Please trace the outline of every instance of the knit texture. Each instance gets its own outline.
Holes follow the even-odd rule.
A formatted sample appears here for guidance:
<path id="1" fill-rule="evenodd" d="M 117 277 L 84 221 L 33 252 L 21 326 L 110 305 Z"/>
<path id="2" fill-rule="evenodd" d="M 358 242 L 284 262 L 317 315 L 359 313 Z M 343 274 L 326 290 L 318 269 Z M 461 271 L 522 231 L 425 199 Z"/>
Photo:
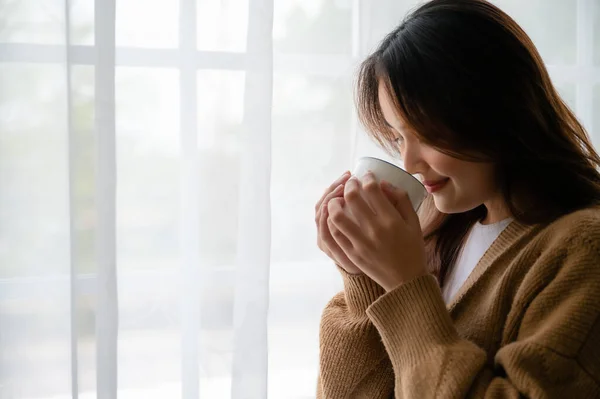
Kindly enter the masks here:
<path id="1" fill-rule="evenodd" d="M 316 392 L 319 399 L 364 398 L 591 398 L 600 398 L 600 209 L 594 208 L 575 212 L 547 225 L 526 226 L 513 221 L 489 248 L 450 304 L 446 306 L 434 276 L 423 276 L 408 282 L 387 293 L 367 276 L 347 274 L 340 268 L 345 288 L 331 300 L 323 312 L 320 330 L 320 369 Z"/>

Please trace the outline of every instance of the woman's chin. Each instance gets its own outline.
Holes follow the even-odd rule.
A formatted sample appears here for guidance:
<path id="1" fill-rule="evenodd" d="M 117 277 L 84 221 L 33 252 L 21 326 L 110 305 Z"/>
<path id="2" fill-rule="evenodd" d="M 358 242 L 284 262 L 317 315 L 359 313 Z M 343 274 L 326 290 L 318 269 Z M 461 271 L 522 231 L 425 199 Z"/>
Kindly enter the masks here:
<path id="1" fill-rule="evenodd" d="M 433 194 L 434 203 L 437 209 L 441 212 L 445 214 L 452 214 L 463 213 L 471 210 L 477 207 L 478 205 L 474 206 L 470 206 L 466 204 L 456 201 L 440 195 Z"/>
<path id="2" fill-rule="evenodd" d="M 434 203 L 436 207 L 440 212 L 448 214 L 451 213 L 456 213 L 455 208 L 456 208 L 453 203 L 453 201 L 449 201 L 447 197 L 440 194 L 439 194 L 433 193 L 435 194 L 429 194 L 433 196 Z"/>

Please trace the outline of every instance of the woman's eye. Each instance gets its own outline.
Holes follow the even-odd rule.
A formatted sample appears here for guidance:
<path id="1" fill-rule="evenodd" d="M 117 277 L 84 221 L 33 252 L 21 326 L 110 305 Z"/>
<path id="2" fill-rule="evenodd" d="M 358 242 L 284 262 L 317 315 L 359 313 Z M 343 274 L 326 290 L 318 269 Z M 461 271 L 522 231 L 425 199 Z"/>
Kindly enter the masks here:
<path id="1" fill-rule="evenodd" d="M 403 141 L 403 140 L 402 136 L 398 136 L 400 137 L 397 137 L 392 141 L 397 144 L 401 144 Z"/>

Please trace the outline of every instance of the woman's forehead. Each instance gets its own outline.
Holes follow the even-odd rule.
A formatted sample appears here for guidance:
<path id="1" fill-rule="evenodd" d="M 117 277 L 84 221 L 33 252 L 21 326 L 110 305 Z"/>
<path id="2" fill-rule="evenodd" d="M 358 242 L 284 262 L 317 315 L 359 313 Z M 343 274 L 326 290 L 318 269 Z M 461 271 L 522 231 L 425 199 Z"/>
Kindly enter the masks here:
<path id="1" fill-rule="evenodd" d="M 394 128 L 399 129 L 406 129 L 407 125 L 403 117 L 399 113 L 386 85 L 383 81 L 380 80 L 378 88 L 378 94 L 380 106 L 383 115 L 385 119 L 387 124 Z"/>

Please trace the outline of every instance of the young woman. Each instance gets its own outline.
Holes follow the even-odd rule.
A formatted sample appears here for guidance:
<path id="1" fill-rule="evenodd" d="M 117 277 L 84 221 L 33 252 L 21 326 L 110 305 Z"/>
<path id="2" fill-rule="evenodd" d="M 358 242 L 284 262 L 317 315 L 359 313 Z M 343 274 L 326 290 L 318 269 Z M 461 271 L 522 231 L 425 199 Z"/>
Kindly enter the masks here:
<path id="1" fill-rule="evenodd" d="M 329 187 L 315 208 L 320 248 L 338 264 L 345 288 L 331 300 L 322 314 L 318 398 L 401 398 L 526 397 L 587 398 L 600 397 L 600 160 L 580 123 L 555 90 L 538 52 L 523 30 L 505 13 L 484 0 L 431 0 L 412 12 L 398 28 L 389 34 L 361 67 L 357 88 L 358 112 L 369 133 L 385 148 L 398 153 L 410 173 L 420 175 L 430 194 L 417 216 L 403 191 L 368 176 L 360 181 L 346 173 Z"/>

